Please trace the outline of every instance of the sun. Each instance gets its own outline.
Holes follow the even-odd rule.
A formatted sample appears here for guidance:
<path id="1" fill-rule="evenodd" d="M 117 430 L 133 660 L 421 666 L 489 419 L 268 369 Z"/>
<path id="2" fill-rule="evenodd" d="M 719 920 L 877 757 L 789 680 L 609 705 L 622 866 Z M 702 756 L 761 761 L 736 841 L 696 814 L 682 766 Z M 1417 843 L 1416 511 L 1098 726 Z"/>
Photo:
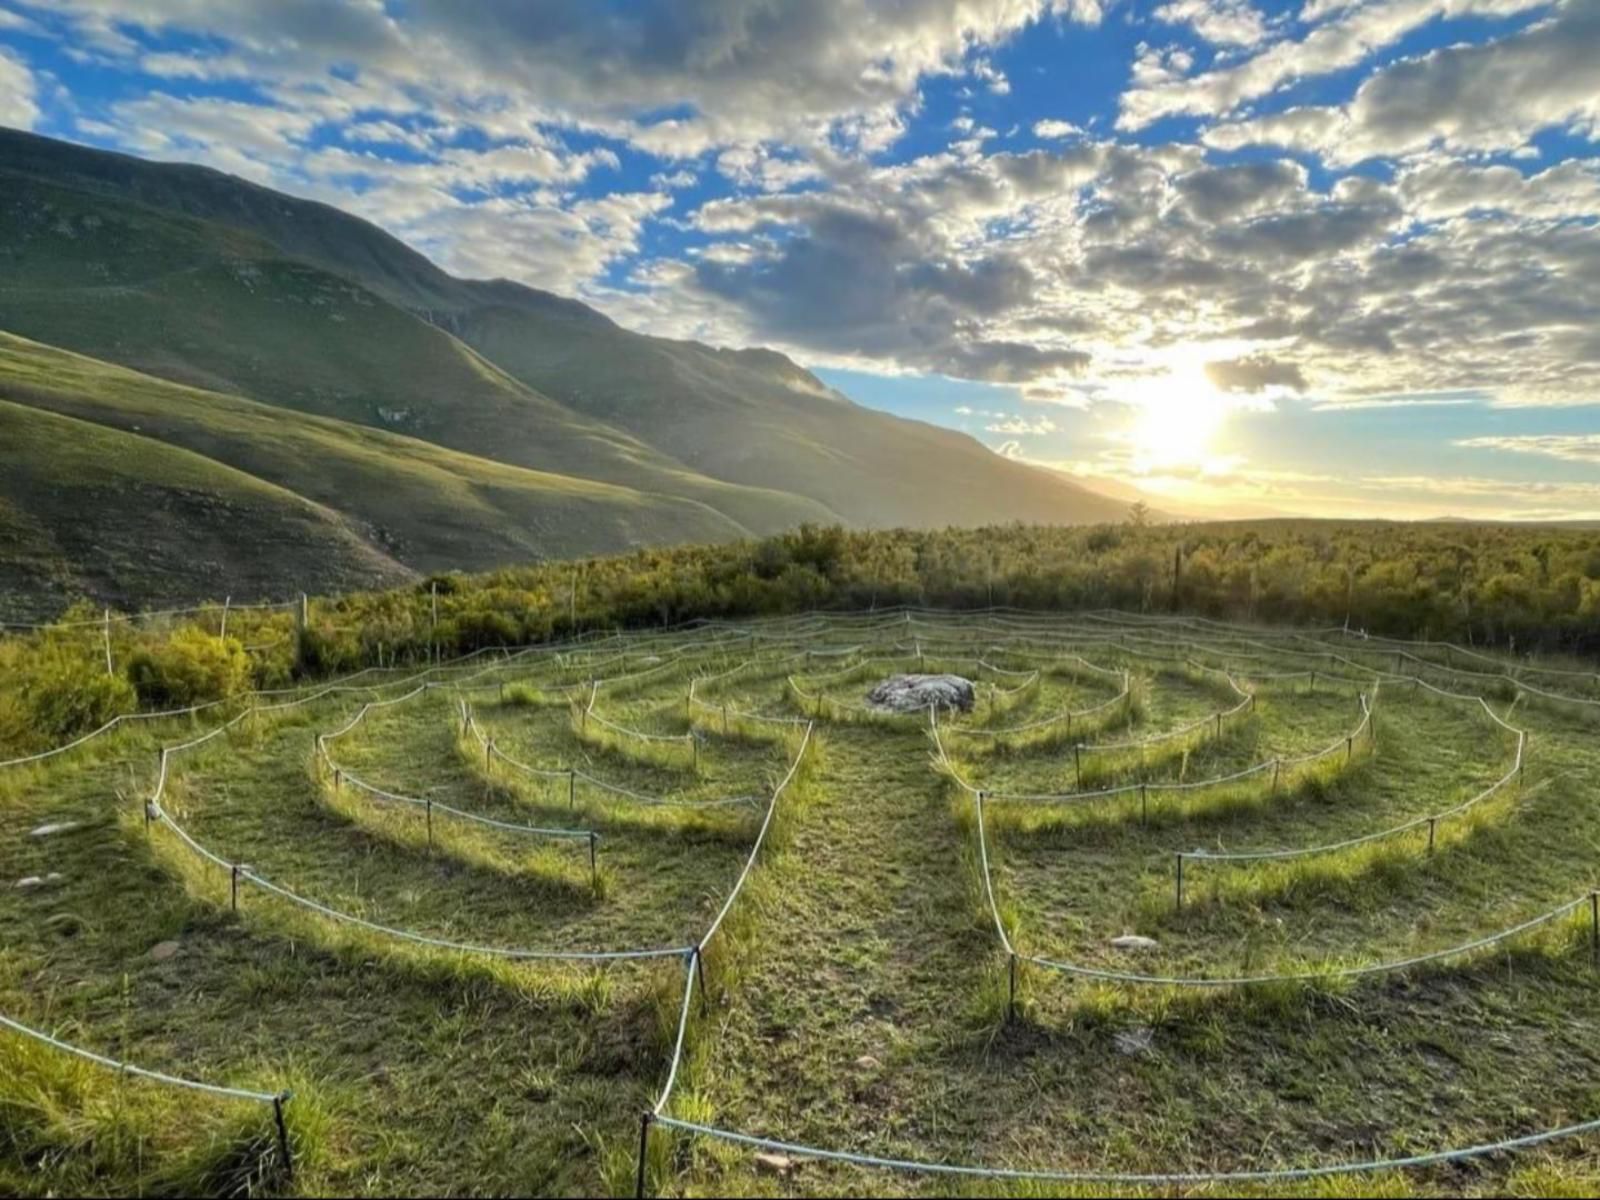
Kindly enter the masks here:
<path id="1" fill-rule="evenodd" d="M 1141 473 L 1159 472 L 1163 469 L 1204 467 L 1216 459 L 1215 439 L 1233 406 L 1229 398 L 1214 386 L 1199 362 L 1176 364 L 1171 370 L 1125 389 L 1126 398 L 1138 413 L 1127 434 L 1135 466 Z"/>

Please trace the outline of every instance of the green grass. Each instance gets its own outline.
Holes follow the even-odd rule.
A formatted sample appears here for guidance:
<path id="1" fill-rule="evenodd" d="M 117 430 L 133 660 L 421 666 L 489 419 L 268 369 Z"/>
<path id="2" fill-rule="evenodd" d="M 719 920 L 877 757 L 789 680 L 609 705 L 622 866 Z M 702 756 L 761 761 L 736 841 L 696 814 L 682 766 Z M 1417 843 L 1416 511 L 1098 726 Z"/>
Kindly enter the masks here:
<path id="1" fill-rule="evenodd" d="M 934 769 L 923 724 L 826 722 L 775 814 L 760 861 L 707 956 L 708 993 L 694 1005 L 672 1115 L 820 1146 L 919 1159 L 1067 1170 L 1203 1170 L 1336 1162 L 1466 1145 L 1600 1115 L 1600 992 L 1588 952 L 1587 914 L 1504 947 L 1395 976 L 1207 992 L 1087 984 L 1024 965 L 1018 1020 L 1007 1020 L 1008 975 L 979 871 L 972 803 Z M 263 1170 L 262 1114 L 167 1095 L 25 1051 L 1 1094 L 15 1148 L 0 1148 L 0 1182 L 8 1192 L 230 1191 L 325 1193 L 626 1193 L 632 1186 L 639 1114 L 662 1086 L 686 978 L 680 960 L 609 967 L 501 963 L 415 949 L 328 922 L 248 888 L 232 914 L 225 879 L 136 816 L 160 744 L 198 726 L 177 722 L 117 735 L 48 767 L 0 777 L 0 882 L 57 869 L 67 878 L 48 889 L 0 892 L 0 1011 L 147 1067 L 304 1094 L 303 1168 L 292 1185 Z M 466 827 L 426 848 L 413 811 L 369 804 L 312 766 L 312 734 L 342 726 L 361 701 L 331 700 L 262 719 L 177 760 L 169 807 L 203 843 L 334 907 L 423 932 L 487 944 L 593 948 L 695 941 L 744 867 L 769 796 L 798 750 L 799 730 L 748 737 L 704 713 L 699 772 L 588 744 L 555 690 L 602 667 L 550 659 L 503 669 L 510 686 L 471 694 L 474 718 L 510 757 L 559 774 L 548 780 L 484 762 L 446 688 L 379 709 L 329 749 L 339 766 L 380 787 L 504 820 L 598 829 L 605 888 L 588 890 L 586 855 Z M 1442 832 L 1432 856 L 1415 842 L 1267 867 L 1194 864 L 1183 911 L 1171 905 L 1174 850 L 1311 845 L 1380 828 L 1455 804 L 1504 772 L 1511 744 L 1472 704 L 1384 686 L 1375 753 L 1325 765 L 1270 792 L 1201 794 L 1170 805 L 1082 812 L 990 801 L 986 824 L 996 897 L 1007 933 L 1024 953 L 1160 973 L 1215 974 L 1377 961 L 1470 941 L 1594 888 L 1600 788 L 1592 778 L 1593 719 L 1519 703 L 1507 718 L 1532 730 L 1526 780 Z M 761 1172 L 745 1149 L 657 1130 L 647 1164 L 653 1193 L 986 1195 L 995 1185 L 804 1162 L 785 1178 Z M 1590 1139 L 1448 1168 L 1245 1190 L 1250 1194 L 1580 1194 L 1600 1179 Z M 1208 773 L 1329 744 L 1359 719 L 1354 690 L 1262 682 L 1251 722 L 1163 770 Z M 716 649 L 601 697 L 617 723 L 662 733 L 687 728 L 687 679 L 708 674 L 707 703 L 749 713 L 792 714 L 777 651 L 741 671 Z M 1141 737 L 1176 725 L 1215 697 L 1177 677 L 1150 678 Z M 961 758 L 963 768 L 1022 783 L 1059 776 L 1062 753 L 1049 746 Z M 570 767 L 668 804 L 569 787 Z M 1125 1188 L 1002 1184 L 1005 1195 L 1108 1194 Z M 858 623 L 835 617 L 814 633 L 815 644 L 848 645 Z M 1157 938 L 1154 952 L 1117 953 L 1107 941 L 1127 931 Z M 67 815 L 85 828 L 39 841 L 26 830 Z M 695 807 L 740 792 L 764 797 L 754 805 Z M 147 949 L 172 937 L 180 955 L 158 964 Z M 1139 1054 L 1117 1048 L 1132 1033 L 1149 1041 Z M 958 643 L 963 622 L 937 622 Z"/>

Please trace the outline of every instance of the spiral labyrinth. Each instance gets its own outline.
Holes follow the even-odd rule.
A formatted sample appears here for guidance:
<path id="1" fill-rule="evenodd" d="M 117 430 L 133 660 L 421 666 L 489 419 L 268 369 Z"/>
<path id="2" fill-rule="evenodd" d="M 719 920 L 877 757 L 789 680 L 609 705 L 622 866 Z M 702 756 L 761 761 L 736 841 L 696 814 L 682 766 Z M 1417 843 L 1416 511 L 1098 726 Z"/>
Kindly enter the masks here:
<path id="1" fill-rule="evenodd" d="M 1576 664 L 1533 663 L 1462 647 L 1144 615 L 897 611 L 710 622 L 477 656 L 421 672 L 391 670 L 109 728 L 63 753 L 5 766 L 0 821 L 14 886 L 0 903 L 5 1110 L 18 1114 L 0 1190 L 48 1190 L 63 1121 L 94 1128 L 140 1114 L 140 1181 L 173 1180 L 164 1162 L 201 1163 L 219 1189 L 486 1191 L 869 1193 L 1070 1186 L 1293 1189 L 1326 1174 L 1401 1175 L 1410 1190 L 1456 1194 L 1588 1179 L 1600 1100 L 1599 790 L 1593 777 L 1600 677 Z M 976 685 L 971 711 L 879 712 L 865 698 L 879 680 L 912 673 L 958 674 Z"/>

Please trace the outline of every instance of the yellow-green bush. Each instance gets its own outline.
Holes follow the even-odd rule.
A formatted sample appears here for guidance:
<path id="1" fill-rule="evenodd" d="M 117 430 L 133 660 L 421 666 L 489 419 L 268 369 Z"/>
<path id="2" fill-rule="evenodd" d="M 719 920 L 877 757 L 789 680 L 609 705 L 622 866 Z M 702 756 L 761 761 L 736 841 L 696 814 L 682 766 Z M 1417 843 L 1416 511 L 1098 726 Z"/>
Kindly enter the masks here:
<path id="1" fill-rule="evenodd" d="M 6 683 L 0 694 L 0 758 L 10 753 L 25 753 L 52 746 L 83 731 L 101 726 L 118 714 L 135 711 L 139 700 L 125 676 L 107 673 L 103 658 L 64 638 L 50 637 L 26 644 L 0 646 L 0 675 Z"/>
<path id="2" fill-rule="evenodd" d="M 250 657 L 236 640 L 217 637 L 192 626 L 178 630 L 164 641 L 141 647 L 130 662 L 128 675 L 141 703 L 154 707 L 181 707 L 233 696 L 250 690 L 253 681 Z"/>

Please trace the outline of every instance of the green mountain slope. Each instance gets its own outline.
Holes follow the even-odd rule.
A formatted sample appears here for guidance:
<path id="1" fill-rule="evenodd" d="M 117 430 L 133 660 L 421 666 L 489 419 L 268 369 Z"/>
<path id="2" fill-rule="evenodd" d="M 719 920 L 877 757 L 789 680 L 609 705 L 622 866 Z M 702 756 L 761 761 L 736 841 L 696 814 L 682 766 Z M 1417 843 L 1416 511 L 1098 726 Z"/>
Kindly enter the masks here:
<path id="1" fill-rule="evenodd" d="M 14 421 L 53 413 L 24 449 L 7 448 L 29 464 L 9 471 L 0 491 L 10 507 L 0 524 L 27 554 L 30 579 L 72 575 L 76 563 L 96 559 L 93 544 L 114 540 L 105 530 L 127 530 L 121 545 L 137 554 L 144 539 L 206 547 L 217 536 L 234 538 L 233 559 L 260 559 L 238 577 L 269 582 L 258 590 L 276 596 L 305 586 L 304 579 L 326 566 L 330 588 L 452 567 L 479 567 L 685 541 L 726 540 L 743 532 L 732 520 L 702 503 L 479 459 L 422 440 L 178 384 L 0 333 L 0 397 Z M 279 503 L 227 534 L 227 512 L 191 514 L 174 503 L 166 528 L 156 529 L 136 498 L 203 472 L 217 494 L 246 490 Z M 90 593 L 111 600 L 140 601 L 172 595 L 214 594 L 231 577 L 218 570 L 205 586 L 183 588 L 184 570 L 173 566 L 171 587 L 155 586 L 168 567 L 160 558 L 145 567 L 108 566 Z M 76 517 L 77 494 L 92 483 L 101 497 Z M 330 529 L 325 535 L 308 532 L 311 513 Z M 115 511 L 118 491 L 130 497 L 127 512 Z M 107 467 L 98 479 L 90 465 L 102 459 Z M 338 547 L 322 546 L 337 533 Z M 217 531 L 205 522 L 218 514 Z"/>
<path id="2" fill-rule="evenodd" d="M 920 527 L 1005 522 L 1077 523 L 1121 520 L 1128 505 L 1100 496 L 1055 473 L 1002 459 L 967 435 L 855 405 L 779 354 L 731 351 L 630 333 L 612 325 L 536 313 L 516 304 L 470 310 L 455 319 L 459 336 L 509 371 L 547 393 L 636 435 L 701 471 L 734 482 L 759 482 L 819 499 L 855 525 Z"/>
<path id="3" fill-rule="evenodd" d="M 500 462 L 617 484 L 711 505 L 744 531 L 768 532 L 808 520 L 837 520 L 837 515 L 815 502 L 762 487 L 741 487 L 696 473 L 634 437 L 558 404 L 509 376 L 451 335 L 350 280 L 285 256 L 268 242 L 240 231 L 8 171 L 9 159 L 0 156 L 0 246 L 5 247 L 0 289 L 0 328 L 173 380 L 402 433 Z"/>
<path id="4" fill-rule="evenodd" d="M 118 204 L 270 248 L 276 266 L 243 296 L 215 269 L 204 280 L 151 282 L 146 301 L 179 315 L 224 296 L 229 332 L 241 341 L 223 363 L 210 343 L 185 346 L 181 363 L 134 360 L 129 347 L 73 340 L 72 297 L 47 329 L 43 307 L 26 329 L 0 292 L 0 325 L 182 379 L 185 368 L 211 371 L 251 396 L 374 423 L 399 412 L 406 431 L 479 454 L 695 496 L 755 529 L 775 502 L 770 489 L 809 500 L 811 517 L 831 514 L 857 524 L 931 526 L 1017 519 L 1060 522 L 1119 519 L 1127 508 L 1053 473 L 1006 461 L 966 436 L 856 406 L 780 355 L 762 351 L 731 352 L 630 333 L 582 304 L 507 281 L 458 281 L 378 228 L 326 205 L 296 199 L 199 167 L 154 163 L 0 130 L 0 165 L 13 174 L 13 187 L 50 185 L 74 193 L 98 213 Z M 523 411 L 508 400 L 476 427 L 462 415 L 485 407 L 484 384 L 453 394 L 454 384 L 408 387 L 408 381 L 432 378 L 441 344 L 458 348 L 463 341 L 500 369 L 496 396 L 513 380 L 566 414 L 585 434 L 564 432 L 553 413 L 542 417 L 557 431 L 519 440 Z M 346 345 L 334 317 L 361 331 L 365 355 L 341 356 L 340 372 L 363 362 L 362 382 L 326 378 L 329 342 Z M 647 467 L 766 491 L 722 497 L 658 475 L 647 482 L 634 473 Z M 611 440 L 604 455 L 583 441 L 599 425 L 610 439 L 632 435 L 631 449 Z M 418 334 L 401 317 L 433 326 L 440 343 Z M 150 336 L 165 348 L 181 333 L 170 328 Z M 256 325 L 291 328 L 288 333 L 241 332 Z M 46 254 L 81 254 L 79 246 L 53 246 Z M 284 363 L 296 346 L 312 363 Z M 537 457 L 539 448 L 555 448 L 559 461 Z"/>
<path id="5" fill-rule="evenodd" d="M 156 602 L 232 592 L 242 597 L 281 596 L 293 587 L 350 589 L 401 584 L 411 573 L 356 535 L 339 515 L 290 492 L 158 440 L 0 401 L 0 593 L 6 594 L 5 616 L 29 616 L 52 612 L 77 595 Z"/>

